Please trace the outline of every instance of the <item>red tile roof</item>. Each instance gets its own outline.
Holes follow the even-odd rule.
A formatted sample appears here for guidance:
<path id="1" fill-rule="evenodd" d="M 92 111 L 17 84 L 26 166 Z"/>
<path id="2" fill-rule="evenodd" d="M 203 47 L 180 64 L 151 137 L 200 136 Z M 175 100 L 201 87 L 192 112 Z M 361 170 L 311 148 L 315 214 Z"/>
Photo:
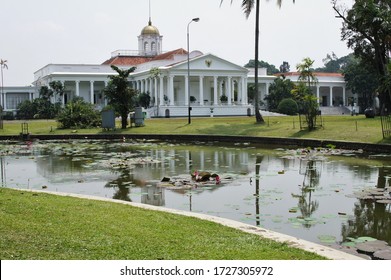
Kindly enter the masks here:
<path id="1" fill-rule="evenodd" d="M 173 59 L 174 55 L 182 55 L 187 54 L 187 51 L 181 48 L 175 50 L 158 55 L 153 57 L 137 56 L 116 56 L 109 59 L 102 63 L 104 65 L 108 65 L 133 66 L 137 65 L 151 61 L 166 60 Z"/>
<path id="2" fill-rule="evenodd" d="M 152 60 L 152 57 L 136 56 L 117 56 L 109 59 L 102 63 L 104 65 L 123 65 L 132 66 L 141 64 Z"/>
<path id="3" fill-rule="evenodd" d="M 343 77 L 343 74 L 339 73 L 333 73 L 317 72 L 313 72 L 314 76 L 323 77 Z M 294 76 L 300 76 L 300 73 L 298 72 L 289 72 L 285 73 L 277 73 L 276 76 L 279 76 L 284 75 L 285 77 Z"/>
<path id="4" fill-rule="evenodd" d="M 187 54 L 187 51 L 182 48 L 167 52 L 154 57 L 152 60 L 156 61 L 159 60 L 164 60 L 171 59 L 175 56 L 173 55 L 183 55 Z"/>

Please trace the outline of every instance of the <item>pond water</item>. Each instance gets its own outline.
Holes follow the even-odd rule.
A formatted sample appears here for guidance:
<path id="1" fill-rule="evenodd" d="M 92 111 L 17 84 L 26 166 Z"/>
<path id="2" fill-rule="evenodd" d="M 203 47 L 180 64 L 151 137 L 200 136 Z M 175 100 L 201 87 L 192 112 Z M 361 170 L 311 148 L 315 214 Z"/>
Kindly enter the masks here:
<path id="1" fill-rule="evenodd" d="M 1 186 L 10 188 L 35 189 L 91 195 L 112 198 L 201 213 L 232 219 L 322 244 L 351 242 L 361 237 L 371 237 L 391 243 L 391 211 L 389 182 L 391 177 L 391 155 L 365 154 L 359 151 L 343 151 L 332 149 L 290 149 L 253 146 L 247 143 L 174 143 L 151 141 L 57 141 L 5 144 L 0 144 Z M 195 183 L 190 176 L 195 170 L 216 173 L 221 179 L 220 185 L 213 181 Z M 378 192 L 378 201 L 362 195 L 368 192 Z M 163 178 L 169 178 L 169 182 L 161 182 Z"/>

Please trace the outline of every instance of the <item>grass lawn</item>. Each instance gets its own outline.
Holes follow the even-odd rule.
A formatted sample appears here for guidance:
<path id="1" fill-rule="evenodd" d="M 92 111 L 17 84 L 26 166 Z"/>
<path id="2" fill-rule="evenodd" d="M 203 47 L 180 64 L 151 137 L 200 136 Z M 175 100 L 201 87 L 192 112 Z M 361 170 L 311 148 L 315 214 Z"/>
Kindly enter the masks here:
<path id="1" fill-rule="evenodd" d="M 236 117 L 192 118 L 192 122 L 189 126 L 187 118 L 153 119 L 146 119 L 144 127 L 138 127 L 128 128 L 124 130 L 118 129 L 114 131 L 105 132 L 98 128 L 92 129 L 67 130 L 57 129 L 57 123 L 52 120 L 47 120 L 27 121 L 29 125 L 29 132 L 32 134 L 66 134 L 78 133 L 83 134 L 100 134 L 104 133 L 127 134 L 192 134 L 225 135 L 260 136 L 272 137 L 321 139 L 326 140 L 337 140 L 354 142 L 373 143 L 391 143 L 390 139 L 384 140 L 382 136 L 381 123 L 380 118 L 369 119 L 364 116 L 348 116 L 322 116 L 323 127 L 310 132 L 305 130 L 300 130 L 299 118 L 290 116 L 282 117 L 265 117 L 265 124 L 260 125 L 255 123 L 254 117 Z M 18 135 L 21 131 L 21 121 L 6 121 L 4 124 L 4 129 L 0 131 L 0 135 Z M 118 122 L 116 127 L 121 127 Z"/>
<path id="2" fill-rule="evenodd" d="M 286 244 L 276 242 L 211 222 L 178 215 L 141 209 L 127 205 L 37 193 L 26 192 L 4 188 L 0 188 L 0 260 L 22 260 L 29 259 L 52 260 L 57 259 L 76 260 L 155 260 L 159 259 L 170 260 L 188 259 L 193 260 L 240 260 L 275 259 L 279 260 L 288 259 L 306 260 L 325 259 L 318 255 L 290 247 Z"/>

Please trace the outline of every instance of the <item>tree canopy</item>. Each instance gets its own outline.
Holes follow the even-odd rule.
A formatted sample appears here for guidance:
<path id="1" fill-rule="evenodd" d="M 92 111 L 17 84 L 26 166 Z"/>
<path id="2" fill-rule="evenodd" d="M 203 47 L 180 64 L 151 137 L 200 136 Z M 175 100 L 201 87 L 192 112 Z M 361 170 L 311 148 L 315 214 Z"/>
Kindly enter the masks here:
<path id="1" fill-rule="evenodd" d="M 122 129 L 126 128 L 128 123 L 127 119 L 130 112 L 134 107 L 135 103 L 135 98 L 137 94 L 137 91 L 129 86 L 128 82 L 128 78 L 130 74 L 136 69 L 135 67 L 125 70 L 123 70 L 113 65 L 110 67 L 119 74 L 109 76 L 110 81 L 109 81 L 108 85 L 104 90 L 105 97 L 108 99 L 108 104 L 112 106 L 115 110 L 121 117 L 121 125 Z"/>
<path id="2" fill-rule="evenodd" d="M 388 0 L 356 0 L 351 9 L 339 5 L 339 0 L 332 0 L 333 7 L 338 17 L 342 19 L 343 23 L 341 33 L 342 40 L 346 41 L 348 47 L 354 50 L 354 54 L 365 63 L 372 66 L 380 78 L 379 97 L 382 109 L 382 113 L 391 113 L 391 90 L 386 81 L 390 79 L 390 71 L 388 66 L 390 62 L 389 57 L 389 53 L 391 49 L 391 2 Z"/>

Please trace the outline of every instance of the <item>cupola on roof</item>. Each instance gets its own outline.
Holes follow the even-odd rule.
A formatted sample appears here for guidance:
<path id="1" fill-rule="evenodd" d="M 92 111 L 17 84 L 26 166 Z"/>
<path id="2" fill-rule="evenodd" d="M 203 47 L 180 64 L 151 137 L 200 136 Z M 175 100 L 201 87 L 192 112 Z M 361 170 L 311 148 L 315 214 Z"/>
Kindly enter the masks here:
<path id="1" fill-rule="evenodd" d="M 148 26 L 144 27 L 141 32 L 141 35 L 156 35 L 160 36 L 159 29 L 158 31 L 157 27 L 153 26 L 151 20 L 149 20 Z"/>

